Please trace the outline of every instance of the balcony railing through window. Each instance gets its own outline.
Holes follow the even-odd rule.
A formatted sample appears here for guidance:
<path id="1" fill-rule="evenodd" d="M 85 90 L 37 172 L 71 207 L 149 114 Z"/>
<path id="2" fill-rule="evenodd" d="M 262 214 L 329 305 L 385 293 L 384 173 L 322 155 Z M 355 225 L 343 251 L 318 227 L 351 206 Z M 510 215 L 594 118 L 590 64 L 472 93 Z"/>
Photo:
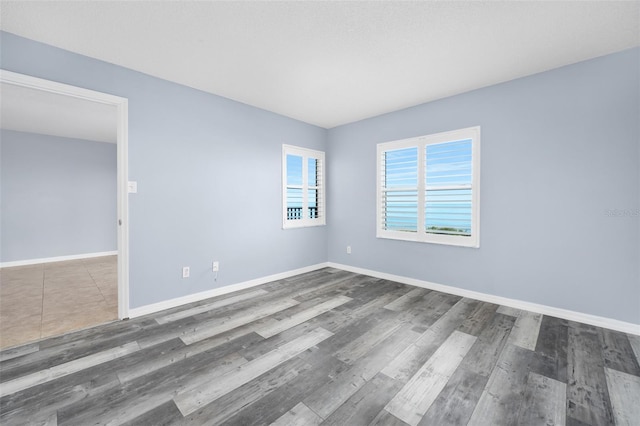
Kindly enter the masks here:
<path id="1" fill-rule="evenodd" d="M 287 207 L 287 220 L 296 220 L 303 219 L 303 207 Z M 309 218 L 314 219 L 318 218 L 318 207 L 312 207 L 308 207 L 309 214 Z"/>

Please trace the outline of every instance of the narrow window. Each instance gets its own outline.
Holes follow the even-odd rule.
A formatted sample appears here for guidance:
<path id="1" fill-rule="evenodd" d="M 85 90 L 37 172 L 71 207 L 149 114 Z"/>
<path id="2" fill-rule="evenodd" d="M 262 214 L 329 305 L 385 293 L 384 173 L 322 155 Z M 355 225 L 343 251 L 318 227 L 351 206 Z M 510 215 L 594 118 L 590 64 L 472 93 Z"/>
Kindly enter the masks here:
<path id="1" fill-rule="evenodd" d="M 324 181 L 324 152 L 287 145 L 283 145 L 283 228 L 325 225 Z"/>

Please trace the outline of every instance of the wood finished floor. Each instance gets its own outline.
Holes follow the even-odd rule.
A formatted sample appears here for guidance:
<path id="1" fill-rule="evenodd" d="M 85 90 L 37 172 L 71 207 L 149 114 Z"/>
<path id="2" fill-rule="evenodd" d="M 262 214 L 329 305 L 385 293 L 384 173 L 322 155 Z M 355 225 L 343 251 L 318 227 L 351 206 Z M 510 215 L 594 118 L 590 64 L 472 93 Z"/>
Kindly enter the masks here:
<path id="1" fill-rule="evenodd" d="M 0 352 L 0 424 L 92 425 L 97 424 L 157 425 L 400 425 L 639 425 L 640 413 L 640 337 L 333 269 L 321 270 L 140 318 L 108 324 Z"/>

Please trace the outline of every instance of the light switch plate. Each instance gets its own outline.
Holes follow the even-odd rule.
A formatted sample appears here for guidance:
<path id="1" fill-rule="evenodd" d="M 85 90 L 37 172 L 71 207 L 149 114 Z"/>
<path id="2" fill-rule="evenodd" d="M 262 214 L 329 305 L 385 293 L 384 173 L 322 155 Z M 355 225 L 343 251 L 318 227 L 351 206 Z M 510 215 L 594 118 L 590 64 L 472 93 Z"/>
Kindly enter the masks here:
<path id="1" fill-rule="evenodd" d="M 128 184 L 128 193 L 137 193 L 137 181 L 129 181 Z"/>

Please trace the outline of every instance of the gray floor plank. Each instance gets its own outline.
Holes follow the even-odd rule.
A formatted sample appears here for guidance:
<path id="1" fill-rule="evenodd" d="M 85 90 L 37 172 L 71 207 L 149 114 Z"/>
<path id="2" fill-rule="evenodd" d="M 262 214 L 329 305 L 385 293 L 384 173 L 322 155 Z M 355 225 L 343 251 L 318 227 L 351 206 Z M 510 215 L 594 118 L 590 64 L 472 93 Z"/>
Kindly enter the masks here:
<path id="1" fill-rule="evenodd" d="M 628 337 L 631 346 L 636 358 L 636 360 L 640 365 L 640 336 L 632 335 L 631 334 L 627 334 L 627 339 Z"/>
<path id="2" fill-rule="evenodd" d="M 0 362 L 6 361 L 12 359 L 18 358 L 31 353 L 37 352 L 39 349 L 39 343 L 35 342 L 37 343 L 33 343 L 20 346 L 3 350 L 0 354 Z"/>
<path id="3" fill-rule="evenodd" d="M 378 374 L 355 393 L 322 423 L 323 426 L 342 426 L 346 425 L 353 426 L 367 425 L 372 422 L 387 403 L 391 395 L 397 393 L 402 387 L 401 383 L 382 374 Z"/>
<path id="4" fill-rule="evenodd" d="M 475 336 L 478 336 L 491 321 L 495 315 L 498 305 L 487 303 L 479 303 L 477 307 L 462 323 L 457 330 L 461 332 Z"/>
<path id="5" fill-rule="evenodd" d="M 387 366 L 382 371 L 382 373 L 397 380 L 407 382 L 410 378 L 464 320 L 469 313 L 477 306 L 478 302 L 467 299 L 462 299 L 457 303 L 443 315 L 428 329 L 418 338 L 414 344 L 408 347 L 400 354 Z"/>
<path id="6" fill-rule="evenodd" d="M 71 334 L 68 340 L 57 337 L 50 339 L 56 341 L 56 345 L 52 345 L 49 339 L 40 341 L 40 350 L 16 358 L 10 359 L 0 364 L 1 371 L 0 380 L 3 382 L 63 364 L 137 341 L 138 337 L 153 329 L 157 324 L 153 321 L 141 321 L 131 323 L 130 328 L 116 332 L 97 332 L 91 333 L 96 337 L 87 337 L 84 331 Z M 111 323 L 103 326 L 111 331 Z M 84 337 L 76 337 L 77 333 Z"/>
<path id="7" fill-rule="evenodd" d="M 496 314 L 493 318 L 490 324 L 478 337 L 477 341 L 463 360 L 460 367 L 488 378 L 492 372 L 503 349 L 506 344 L 513 325 L 515 322 L 515 317 L 500 314 Z"/>
<path id="8" fill-rule="evenodd" d="M 152 349 L 143 349 L 137 352 L 132 356 L 127 357 L 127 361 L 116 373 L 121 384 L 147 374 L 188 357 L 189 354 L 184 353 L 191 348 L 186 346 L 181 340 L 176 338 L 158 345 Z"/>
<path id="9" fill-rule="evenodd" d="M 517 424 L 517 418 L 522 402 L 522 398 L 524 394 L 530 360 L 533 352 L 511 344 L 506 344 L 482 394 L 469 421 L 468 426 L 499 425 L 508 425 Z"/>
<path id="10" fill-rule="evenodd" d="M 6 426 L 15 425 L 44 426 L 56 426 L 58 425 L 56 412 L 49 412 L 45 413 L 39 412 L 32 412 L 26 414 L 14 423 L 1 423 Z"/>
<path id="11" fill-rule="evenodd" d="M 460 365 L 438 397 L 423 418 L 419 424 L 424 426 L 429 425 L 454 425 L 467 424 L 479 400 L 490 375 L 494 368 L 505 345 L 512 327 L 515 321 L 515 317 L 501 314 L 495 314 L 489 323 L 479 335 L 476 341 L 462 361 Z"/>
<path id="12" fill-rule="evenodd" d="M 223 333 L 249 323 L 266 317 L 275 313 L 293 306 L 299 303 L 291 299 L 285 299 L 279 303 L 267 305 L 252 309 L 222 320 L 217 318 L 200 324 L 196 327 L 182 333 L 179 337 L 188 345 Z"/>
<path id="13" fill-rule="evenodd" d="M 449 379 L 472 346 L 477 337 L 455 331 L 449 337 L 386 406 L 385 410 L 412 426 L 416 426 L 436 399 L 438 395 L 446 385 Z"/>
<path id="14" fill-rule="evenodd" d="M 345 315 L 344 320 L 337 329 L 333 336 L 329 339 L 328 343 L 325 347 L 327 354 L 335 355 L 337 351 L 345 347 L 364 334 L 380 324 L 387 323 L 396 323 L 397 313 L 379 308 L 379 312 L 373 312 L 366 316 L 362 317 L 358 315 Z"/>
<path id="15" fill-rule="evenodd" d="M 531 367 L 531 371 L 565 383 L 567 382 L 567 362 L 568 328 L 567 321 L 552 317 L 547 316 L 543 316 L 539 334 Z"/>
<path id="16" fill-rule="evenodd" d="M 279 387 L 277 391 L 271 392 L 265 395 L 251 404 L 244 406 L 241 411 L 229 418 L 225 423 L 232 425 L 254 426 L 266 424 L 274 421 L 312 393 L 315 389 L 323 386 L 348 368 L 346 364 L 332 357 L 328 357 L 317 347 L 313 347 L 298 356 L 300 360 L 310 366 L 307 370 L 301 371 L 296 377 Z M 225 400 L 220 400 L 221 405 Z"/>
<path id="17" fill-rule="evenodd" d="M 466 425 L 468 422 L 489 378 L 467 370 L 459 366 L 431 406 L 420 421 L 419 426 L 440 425 Z"/>
<path id="18" fill-rule="evenodd" d="M 378 414 L 370 424 L 370 426 L 408 426 L 408 424 L 394 416 L 387 411 L 383 409 Z"/>
<path id="19" fill-rule="evenodd" d="M 357 305 L 352 307 L 353 311 L 346 312 L 338 310 L 342 307 L 353 303 L 348 301 L 346 304 L 316 317 L 306 322 L 267 339 L 260 343 L 249 345 L 241 351 L 246 358 L 251 360 L 268 352 L 280 345 L 296 338 L 314 328 L 320 327 L 334 333 L 323 346 L 326 356 L 333 356 L 336 350 L 351 342 L 373 327 L 387 321 L 393 321 L 398 314 L 378 307 L 379 312 L 361 311 Z"/>
<path id="20" fill-rule="evenodd" d="M 405 326 L 389 337 L 379 345 L 375 347 L 354 366 L 335 377 L 334 380 L 324 385 L 304 400 L 305 404 L 325 419 L 329 416 L 370 380 L 399 353 L 407 346 L 413 343 L 420 336 L 411 330 L 410 324 Z"/>
<path id="21" fill-rule="evenodd" d="M 403 327 L 403 324 L 390 321 L 386 321 L 375 326 L 347 344 L 335 352 L 334 351 L 334 356 L 344 362 L 348 363 L 352 363 L 362 357 L 363 355 Z"/>
<path id="22" fill-rule="evenodd" d="M 217 400 L 202 407 L 190 414 L 185 416 L 180 425 L 213 425 L 217 426 L 230 425 L 246 425 L 246 423 L 237 421 L 237 416 L 257 402 L 275 392 L 309 370 L 312 366 L 299 358 L 295 357 L 226 394 Z M 260 424 L 267 424 L 263 418 L 258 417 Z"/>
<path id="23" fill-rule="evenodd" d="M 293 293 L 292 296 L 295 300 L 302 302 L 313 299 L 317 297 L 329 294 L 341 294 L 348 297 L 350 292 L 363 287 L 371 280 L 370 277 L 359 275 L 350 274 L 347 276 L 341 276 L 333 278 L 326 282 L 319 284 L 307 289 Z"/>
<path id="24" fill-rule="evenodd" d="M 234 305 L 229 305 L 208 313 L 205 313 L 166 323 L 161 325 L 154 321 L 155 326 L 136 339 L 139 345 L 144 348 L 153 346 L 166 341 L 179 337 L 188 344 L 203 340 L 255 321 L 262 319 L 298 304 L 298 302 L 288 297 L 276 295 L 269 293 L 267 298 L 258 296 L 252 303 L 248 303 L 243 309 L 231 309 Z"/>
<path id="25" fill-rule="evenodd" d="M 348 302 L 352 300 L 351 298 L 344 296 L 338 296 L 303 311 L 297 313 L 279 321 L 266 324 L 255 328 L 254 331 L 266 339 L 288 329 L 305 322 Z"/>
<path id="26" fill-rule="evenodd" d="M 270 424 L 273 426 L 313 426 L 318 425 L 322 422 L 321 418 L 304 404 L 301 402 L 296 406 L 272 423 Z"/>
<path id="27" fill-rule="evenodd" d="M 82 370 L 126 355 L 141 349 L 135 341 L 126 345 L 111 349 L 81 358 L 24 376 L 13 379 L 3 383 L 0 387 L 0 397 L 8 395 L 25 389 L 34 386 L 51 381 L 56 379 Z"/>
<path id="28" fill-rule="evenodd" d="M 190 379 L 172 383 L 165 379 L 160 385 L 157 381 L 151 380 L 143 386 L 135 386 L 135 381 L 113 392 L 95 396 L 93 400 L 86 400 L 71 406 L 59 412 L 59 424 L 64 425 L 73 425 L 82 426 L 90 423 L 101 424 L 120 424 L 129 422 L 147 412 L 155 409 L 172 400 L 176 393 L 188 392 L 197 387 L 206 385 L 210 380 L 214 380 L 248 362 L 237 354 L 232 354 L 220 360 L 215 367 L 207 369 L 197 375 L 192 375 Z M 95 404 L 100 397 L 106 400 L 109 404 Z"/>
<path id="29" fill-rule="evenodd" d="M 104 324 L 96 327 L 88 328 L 49 338 L 39 341 L 40 348 L 39 352 L 48 356 L 52 356 L 62 350 L 71 348 L 80 350 L 85 345 L 91 347 L 91 343 L 115 340 L 117 342 L 124 338 L 128 341 L 136 340 L 136 338 L 126 338 L 142 330 L 158 325 L 151 319 L 145 317 L 122 321 L 116 321 Z M 111 346 L 119 346 L 119 344 L 111 344 Z"/>
<path id="30" fill-rule="evenodd" d="M 197 410 L 202 406 L 213 402 L 224 395 L 243 385 L 292 358 L 307 349 L 318 344 L 333 334 L 323 329 L 316 329 L 306 335 L 286 344 L 281 347 L 234 370 L 221 377 L 217 382 L 204 384 L 191 390 L 177 394 L 174 400 L 180 411 L 186 416 Z"/>
<path id="31" fill-rule="evenodd" d="M 422 298 L 430 290 L 419 288 L 415 288 L 397 299 L 384 306 L 384 309 L 388 309 L 390 310 L 399 312 L 405 310 L 418 299 Z"/>
<path id="32" fill-rule="evenodd" d="M 506 306 L 502 305 L 500 305 L 497 310 L 497 314 L 498 313 L 505 315 L 512 316 L 517 318 L 519 316 L 522 311 L 519 309 Z"/>
<path id="33" fill-rule="evenodd" d="M 187 309 L 180 310 L 174 313 L 163 316 L 157 317 L 155 319 L 158 324 L 163 324 L 206 312 L 243 301 L 254 298 L 268 293 L 262 289 L 258 289 L 249 292 L 213 301 L 209 303 Z"/>
<path id="34" fill-rule="evenodd" d="M 629 340 L 625 333 L 604 329 L 599 329 L 599 336 L 601 345 L 603 349 L 603 356 L 606 367 L 640 377 L 640 367 L 634 353 L 633 349 Z"/>
<path id="35" fill-rule="evenodd" d="M 516 345 L 525 349 L 535 350 L 538 338 L 542 318 L 542 314 L 539 314 L 526 311 L 521 311 L 516 320 L 511 332 L 509 339 L 509 343 Z"/>
<path id="36" fill-rule="evenodd" d="M 165 426 L 175 425 L 182 421 L 183 417 L 173 401 L 170 400 L 152 409 L 129 421 L 122 423 L 122 426 L 137 426 L 142 425 Z"/>
<path id="37" fill-rule="evenodd" d="M 187 362 L 179 362 L 150 373 L 114 388 L 106 388 L 104 392 L 94 392 L 91 396 L 67 405 L 63 408 L 58 410 L 60 421 L 76 422 L 71 424 L 83 424 L 92 419 L 109 418 L 111 411 L 117 412 L 121 411 L 132 412 L 139 403 L 151 408 L 148 402 L 148 398 L 154 398 L 160 406 L 166 399 L 166 395 L 173 395 L 178 392 L 196 386 L 204 381 L 208 381 L 209 377 L 217 375 L 247 361 L 237 353 L 237 349 L 253 339 L 262 338 L 254 334 L 243 337 L 190 358 Z M 117 366 L 111 365 L 110 368 L 117 371 Z M 156 347 L 147 350 L 153 351 Z"/>
<path id="38" fill-rule="evenodd" d="M 525 392 L 518 423 L 524 425 L 565 425 L 566 421 L 566 384 L 550 378 L 534 373 L 529 373 Z"/>
<path id="39" fill-rule="evenodd" d="M 394 312 L 379 309 L 380 313 L 359 311 L 357 307 L 352 306 L 353 310 L 348 312 L 338 311 L 342 307 L 353 303 L 348 301 L 347 303 L 273 336 L 260 343 L 250 345 L 242 350 L 242 354 L 248 359 L 253 359 L 264 354 L 285 343 L 299 337 L 314 328 L 320 327 L 333 333 L 326 345 L 322 345 L 327 354 L 332 354 L 339 348 L 349 343 L 374 326 L 388 320 L 393 320 L 398 314 Z M 363 312 L 369 315 L 363 316 Z"/>
<path id="40" fill-rule="evenodd" d="M 392 289 L 387 292 L 376 291 L 373 293 L 375 297 L 365 300 L 359 299 L 355 299 L 347 304 L 343 305 L 345 316 L 352 318 L 363 318 L 372 314 L 382 314 L 383 306 L 389 303 L 407 292 L 407 289 Z M 355 296 L 354 294 L 348 294 L 349 298 Z"/>
<path id="41" fill-rule="evenodd" d="M 455 304 L 459 302 L 462 298 L 458 296 L 432 291 L 423 296 L 418 304 L 412 305 L 412 309 L 404 312 L 399 316 L 399 320 L 410 321 L 418 326 L 428 327 L 432 325 L 451 309 Z"/>
<path id="42" fill-rule="evenodd" d="M 567 416 L 566 422 L 566 426 L 594 426 L 576 419 L 569 416 Z"/>
<path id="43" fill-rule="evenodd" d="M 394 295 L 403 295 L 412 290 L 407 287 L 391 281 L 376 278 L 372 278 L 366 281 L 366 284 L 361 287 L 353 289 L 353 292 L 349 291 L 348 296 L 362 303 L 367 303 L 386 293 L 394 293 Z M 391 298 L 391 300 L 395 300 L 398 296 Z"/>
<path id="44" fill-rule="evenodd" d="M 567 416 L 587 424 L 614 424 L 613 416 L 605 377 L 603 356 L 597 329 L 591 326 L 570 322 L 568 332 L 568 358 L 567 397 L 568 401 Z"/>
<path id="45" fill-rule="evenodd" d="M 55 414 L 61 409 L 97 395 L 121 387 L 115 373 L 105 373 L 103 369 L 94 369 L 90 371 L 78 373 L 4 397 L 0 401 L 0 424 L 8 426 L 29 424 L 28 419 L 36 413 L 40 416 L 45 417 Z"/>
<path id="46" fill-rule="evenodd" d="M 610 368 L 605 368 L 605 373 L 616 426 L 628 426 L 637 425 L 640 421 L 640 377 Z"/>

